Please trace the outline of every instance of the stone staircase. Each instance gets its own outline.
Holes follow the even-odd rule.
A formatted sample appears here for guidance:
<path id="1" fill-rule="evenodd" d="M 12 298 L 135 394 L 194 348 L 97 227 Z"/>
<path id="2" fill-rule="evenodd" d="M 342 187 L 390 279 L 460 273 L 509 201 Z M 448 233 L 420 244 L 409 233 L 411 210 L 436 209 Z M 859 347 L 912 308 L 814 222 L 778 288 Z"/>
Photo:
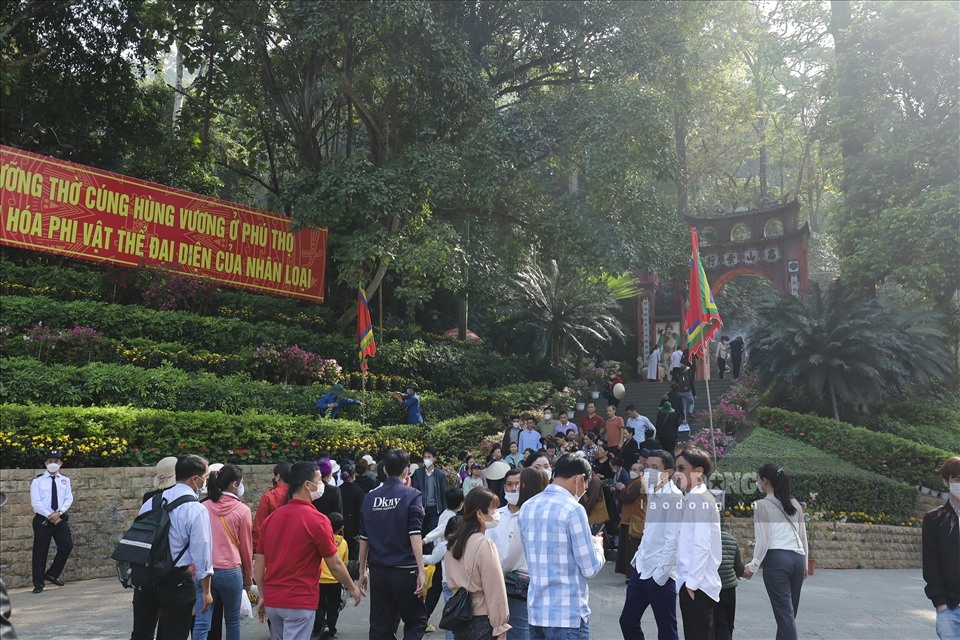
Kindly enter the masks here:
<path id="1" fill-rule="evenodd" d="M 670 384 L 664 382 L 629 383 L 625 385 L 626 393 L 619 406 L 621 411 L 617 412 L 625 414 L 625 408 L 630 404 L 635 404 L 640 413 L 655 421 L 661 398 L 670 391 Z M 710 381 L 710 394 L 714 406 L 730 388 L 734 381 L 728 377 L 722 380 L 714 379 Z M 702 381 L 696 381 L 697 395 L 695 405 L 695 411 L 707 410 L 706 382 Z M 691 424 L 697 422 L 693 417 Z"/>

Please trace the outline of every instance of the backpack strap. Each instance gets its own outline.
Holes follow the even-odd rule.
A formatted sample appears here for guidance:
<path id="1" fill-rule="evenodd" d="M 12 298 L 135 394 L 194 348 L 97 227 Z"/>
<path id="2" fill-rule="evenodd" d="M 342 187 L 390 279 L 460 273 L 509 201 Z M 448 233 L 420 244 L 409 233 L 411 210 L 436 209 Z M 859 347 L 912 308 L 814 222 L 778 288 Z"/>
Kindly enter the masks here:
<path id="1" fill-rule="evenodd" d="M 190 502 L 196 502 L 198 501 L 196 497 L 192 495 L 184 495 L 168 504 L 164 501 L 163 507 L 168 513 L 171 512 L 180 505 Z M 189 548 L 189 540 L 184 547 L 176 557 L 173 562 L 174 567 L 176 567 L 176 563 L 180 561 L 180 560 Z"/>

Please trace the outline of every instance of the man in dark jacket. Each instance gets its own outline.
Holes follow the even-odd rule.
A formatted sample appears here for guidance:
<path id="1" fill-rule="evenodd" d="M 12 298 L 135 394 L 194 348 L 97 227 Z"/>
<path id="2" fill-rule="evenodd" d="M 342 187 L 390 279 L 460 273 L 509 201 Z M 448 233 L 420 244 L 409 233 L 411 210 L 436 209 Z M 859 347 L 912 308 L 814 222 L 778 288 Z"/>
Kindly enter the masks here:
<path id="1" fill-rule="evenodd" d="M 436 450 L 428 445 L 423 452 L 423 465 L 415 470 L 411 479 L 412 487 L 421 492 L 423 499 L 424 514 L 423 527 L 423 534 L 429 533 L 437 526 L 440 514 L 447 508 L 446 496 L 447 486 L 446 477 L 442 470 L 436 467 Z"/>
<path id="2" fill-rule="evenodd" d="M 324 490 L 319 498 L 312 502 L 319 512 L 329 517 L 329 513 L 343 513 L 343 505 L 339 488 L 336 486 L 333 474 L 335 465 L 333 461 L 327 458 L 323 458 L 317 463 L 319 468 L 324 486 Z M 336 471 L 339 472 L 338 464 Z"/>
<path id="3" fill-rule="evenodd" d="M 936 631 L 941 639 L 960 637 L 960 456 L 952 456 L 945 461 L 941 469 L 942 482 L 950 489 L 950 497 L 945 504 L 928 512 L 924 517 L 922 527 L 922 542 L 923 576 L 926 583 L 925 593 L 936 609 Z"/>
<path id="4" fill-rule="evenodd" d="M 339 487 L 343 506 L 344 530 L 344 538 L 347 542 L 349 551 L 349 560 L 357 560 L 359 556 L 359 545 L 360 513 L 364 497 L 366 493 L 356 482 L 357 475 L 354 465 L 345 461 L 341 468 L 341 477 L 344 483 Z"/>

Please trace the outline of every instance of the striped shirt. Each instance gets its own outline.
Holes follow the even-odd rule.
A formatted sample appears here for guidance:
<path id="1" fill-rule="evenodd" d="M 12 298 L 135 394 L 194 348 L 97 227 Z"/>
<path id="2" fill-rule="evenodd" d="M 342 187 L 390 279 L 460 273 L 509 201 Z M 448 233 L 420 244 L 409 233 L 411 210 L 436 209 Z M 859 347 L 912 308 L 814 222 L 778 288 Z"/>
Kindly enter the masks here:
<path id="1" fill-rule="evenodd" d="M 529 624 L 542 627 L 579 628 L 582 621 L 588 620 L 590 613 L 587 579 L 596 576 L 602 568 L 605 560 L 601 544 L 591 535 L 586 512 L 571 493 L 558 485 L 552 484 L 524 504 L 519 513 L 519 528 L 530 579 L 527 603 Z"/>

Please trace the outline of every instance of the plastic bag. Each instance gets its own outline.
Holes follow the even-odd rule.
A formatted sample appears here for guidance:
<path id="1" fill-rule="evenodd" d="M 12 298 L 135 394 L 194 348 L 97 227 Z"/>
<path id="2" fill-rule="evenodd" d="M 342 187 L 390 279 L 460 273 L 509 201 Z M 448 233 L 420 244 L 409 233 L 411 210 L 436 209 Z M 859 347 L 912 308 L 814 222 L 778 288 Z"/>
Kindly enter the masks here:
<path id="1" fill-rule="evenodd" d="M 240 619 L 253 617 L 253 611 L 252 604 L 247 592 L 243 591 L 241 595 L 240 606 Z"/>

